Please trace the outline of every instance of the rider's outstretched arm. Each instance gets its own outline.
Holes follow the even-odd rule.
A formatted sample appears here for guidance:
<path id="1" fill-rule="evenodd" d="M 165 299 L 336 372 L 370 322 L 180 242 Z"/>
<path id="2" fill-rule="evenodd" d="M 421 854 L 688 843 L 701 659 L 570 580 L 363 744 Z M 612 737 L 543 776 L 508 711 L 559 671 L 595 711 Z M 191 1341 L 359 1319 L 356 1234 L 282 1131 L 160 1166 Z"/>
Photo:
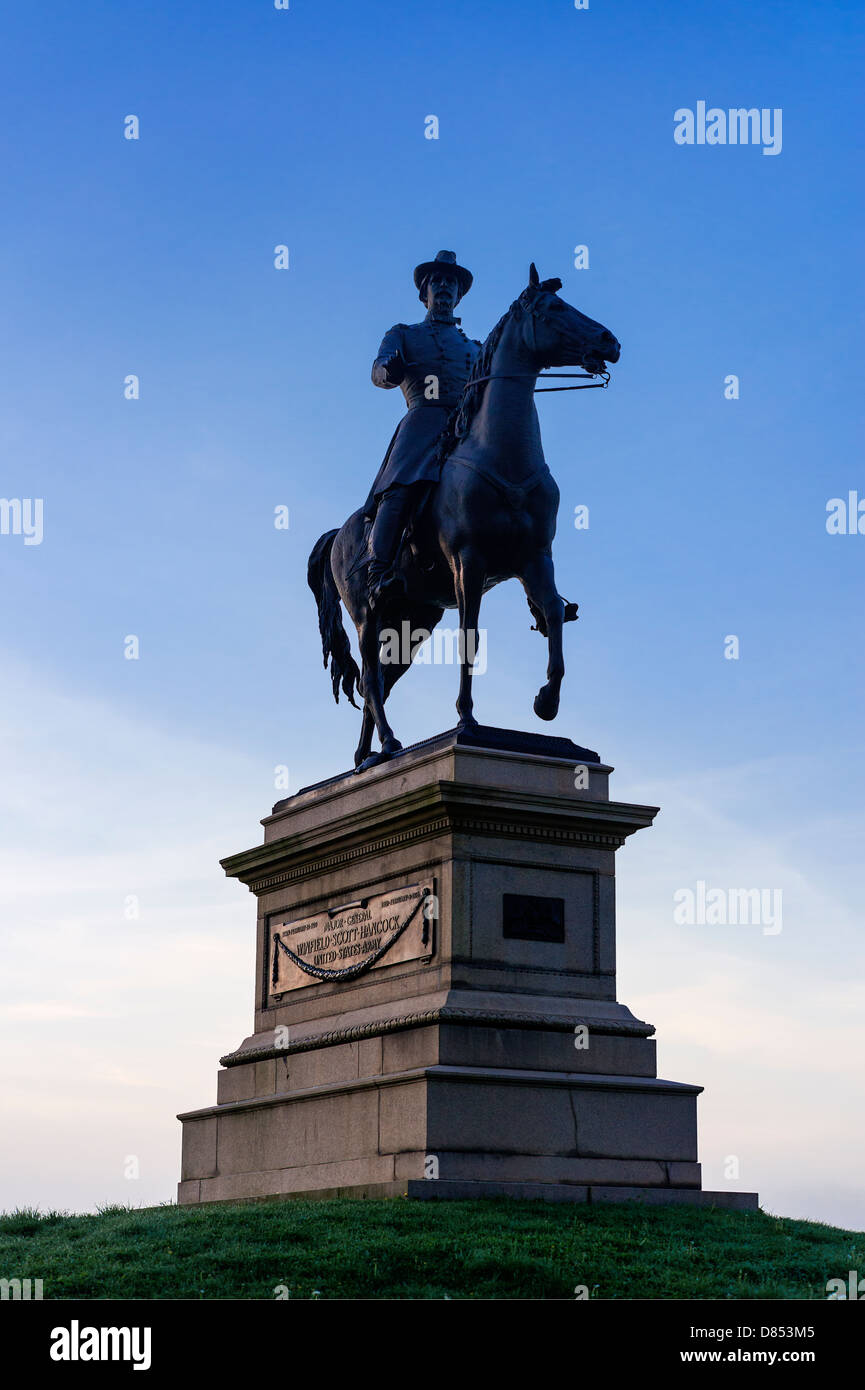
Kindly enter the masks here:
<path id="1" fill-rule="evenodd" d="M 404 376 L 405 366 L 402 350 L 402 325 L 397 325 L 390 329 L 383 339 L 372 367 L 371 377 L 374 384 L 385 389 L 392 389 L 400 384 Z"/>

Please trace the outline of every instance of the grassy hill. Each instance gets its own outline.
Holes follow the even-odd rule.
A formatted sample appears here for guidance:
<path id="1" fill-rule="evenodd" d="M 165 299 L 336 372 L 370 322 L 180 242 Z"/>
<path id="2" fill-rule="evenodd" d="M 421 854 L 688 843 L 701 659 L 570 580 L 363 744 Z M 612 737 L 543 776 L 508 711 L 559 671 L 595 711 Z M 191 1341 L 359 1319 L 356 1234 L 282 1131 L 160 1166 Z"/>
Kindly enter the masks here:
<path id="1" fill-rule="evenodd" d="M 581 1206 L 507 1201 L 431 1202 L 342 1200 L 326 1202 L 270 1201 L 191 1208 L 106 1208 L 95 1216 L 19 1211 L 0 1217 L 0 1278 L 42 1278 L 45 1299 L 272 1299 L 283 1285 L 291 1298 L 499 1299 L 504 1298 L 573 1299 L 576 1285 L 586 1285 L 595 1299 L 660 1298 L 826 1299 L 826 1280 L 865 1270 L 865 1233 L 753 1213 L 623 1204 Z"/>

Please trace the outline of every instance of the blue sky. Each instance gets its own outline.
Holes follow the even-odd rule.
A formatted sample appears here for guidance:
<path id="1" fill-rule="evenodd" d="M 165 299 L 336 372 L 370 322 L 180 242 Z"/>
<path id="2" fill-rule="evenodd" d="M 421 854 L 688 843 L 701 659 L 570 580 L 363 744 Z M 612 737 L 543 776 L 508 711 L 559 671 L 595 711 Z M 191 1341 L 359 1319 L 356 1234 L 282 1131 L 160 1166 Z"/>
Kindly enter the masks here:
<path id="1" fill-rule="evenodd" d="M 611 328 L 623 345 L 609 391 L 539 398 L 545 452 L 563 494 L 556 560 L 560 590 L 579 603 L 557 731 L 598 750 L 618 768 L 613 794 L 662 804 L 657 825 L 621 855 L 620 997 L 658 1025 L 662 1071 L 704 1084 L 704 1160 L 734 1127 L 761 1165 L 748 1179 L 788 1212 L 865 1225 L 865 1202 L 843 1157 L 797 1151 L 794 1124 L 827 1134 L 860 1078 L 844 1058 L 861 1016 L 862 536 L 827 536 L 826 501 L 865 485 L 861 459 L 861 15 L 854 3 L 669 4 L 504 0 L 408 7 L 302 0 L 280 13 L 266 0 L 166 3 L 7 7 L 2 24 L 3 496 L 44 498 L 44 543 L 0 535 L 4 834 L 10 967 L 4 1016 L 17 1040 L 11 1092 L 58 1102 L 41 1040 L 57 1019 L 87 1081 L 76 1107 L 109 1154 L 156 1134 L 141 1199 L 170 1197 L 178 1142 L 173 1112 L 208 1101 L 217 1057 L 249 1031 L 252 902 L 221 878 L 216 857 L 253 843 L 275 792 L 273 766 L 289 764 L 292 789 L 349 766 L 357 732 L 355 712 L 332 705 L 304 570 L 311 545 L 362 501 L 401 410 L 401 396 L 372 388 L 368 367 L 386 328 L 421 315 L 410 270 L 447 246 L 476 274 L 460 313 L 470 335 L 482 338 L 526 282 L 529 261 L 564 280 L 563 297 Z M 486 599 L 489 674 L 477 681 L 477 715 L 486 722 L 528 729 L 546 658 L 515 583 Z M 723 940 L 670 925 L 671 891 L 712 875 L 729 884 L 786 888 L 782 936 Z M 90 1204 L 112 1184 L 83 1152 L 79 1169 L 53 1162 L 34 1106 L 10 1162 L 13 1199 Z M 698 103 L 783 109 L 783 148 L 677 146 L 672 113 Z M 391 704 L 404 743 L 453 724 L 454 670 L 425 668 L 406 677 Z M 117 939 L 116 905 L 146 882 L 151 915 L 140 937 Z M 38 964 L 46 933 L 62 968 L 47 991 Z M 201 960 L 225 962 L 220 985 L 201 990 Z M 807 1060 L 794 1043 L 805 1017 L 816 1031 Z M 129 1113 L 129 1139 L 112 1134 L 121 1095 Z M 589 531 L 570 525 L 576 504 L 590 506 Z M 734 1012 L 740 1052 L 719 1041 Z M 288 244 L 292 268 L 275 271 L 273 248 Z M 573 268 L 574 245 L 589 245 L 590 270 Z M 141 399 L 124 400 L 126 374 L 140 376 Z M 128 633 L 140 637 L 140 661 L 123 660 Z M 140 140 L 122 138 L 127 114 L 140 117 Z M 273 529 L 276 505 L 290 507 L 290 530 Z M 740 660 L 723 659 L 726 635 L 740 637 Z M 727 374 L 740 376 L 740 400 L 724 400 Z M 208 1020 L 187 1034 L 190 999 Z M 423 138 L 427 114 L 439 116 L 440 139 Z M 740 1088 L 760 1085 L 753 1115 Z M 850 1143 L 848 1112 L 835 1147 Z"/>

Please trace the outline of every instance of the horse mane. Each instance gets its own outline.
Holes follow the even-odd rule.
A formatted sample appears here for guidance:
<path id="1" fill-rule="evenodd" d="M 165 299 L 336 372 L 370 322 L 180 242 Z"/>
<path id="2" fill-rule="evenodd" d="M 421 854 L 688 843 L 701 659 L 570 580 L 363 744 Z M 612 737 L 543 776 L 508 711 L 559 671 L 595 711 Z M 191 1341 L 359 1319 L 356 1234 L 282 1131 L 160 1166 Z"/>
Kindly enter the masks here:
<path id="1" fill-rule="evenodd" d="M 480 406 L 486 381 L 477 379 L 489 376 L 493 357 L 507 322 L 515 311 L 522 307 L 519 298 L 513 302 L 488 335 L 476 360 L 459 402 L 450 413 L 440 437 L 437 452 L 437 462 L 442 465 L 463 437 L 467 434 Z"/>

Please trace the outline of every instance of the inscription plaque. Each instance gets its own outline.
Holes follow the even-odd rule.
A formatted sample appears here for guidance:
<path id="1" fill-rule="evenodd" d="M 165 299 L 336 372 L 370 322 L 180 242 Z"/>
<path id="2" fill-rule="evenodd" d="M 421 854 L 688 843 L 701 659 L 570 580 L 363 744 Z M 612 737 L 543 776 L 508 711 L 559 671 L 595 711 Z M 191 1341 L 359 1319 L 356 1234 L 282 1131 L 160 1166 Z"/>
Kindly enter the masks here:
<path id="1" fill-rule="evenodd" d="M 270 996 L 324 981 L 348 979 L 380 966 L 431 957 L 435 948 L 434 928 L 438 908 L 432 879 L 344 904 L 295 920 L 270 919 Z"/>
<path id="2" fill-rule="evenodd" d="M 503 935 L 505 939 L 558 943 L 565 943 L 564 919 L 564 902 L 563 898 L 510 894 L 503 894 Z"/>

